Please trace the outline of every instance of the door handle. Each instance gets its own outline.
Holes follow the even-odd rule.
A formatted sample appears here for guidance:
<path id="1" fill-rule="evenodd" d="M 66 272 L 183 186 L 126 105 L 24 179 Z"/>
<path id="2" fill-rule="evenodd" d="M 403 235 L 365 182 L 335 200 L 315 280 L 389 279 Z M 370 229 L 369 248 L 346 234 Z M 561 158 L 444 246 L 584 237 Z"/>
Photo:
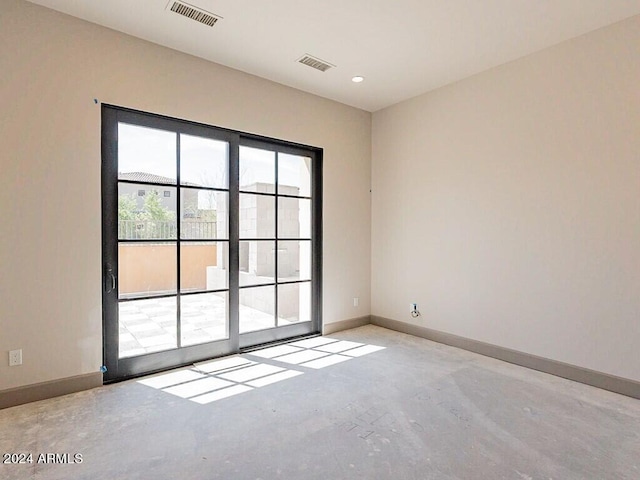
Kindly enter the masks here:
<path id="1" fill-rule="evenodd" d="M 106 293 L 110 293 L 116 289 L 117 284 L 115 274 L 113 273 L 113 269 L 111 265 L 107 263 L 105 270 L 105 289 Z"/>

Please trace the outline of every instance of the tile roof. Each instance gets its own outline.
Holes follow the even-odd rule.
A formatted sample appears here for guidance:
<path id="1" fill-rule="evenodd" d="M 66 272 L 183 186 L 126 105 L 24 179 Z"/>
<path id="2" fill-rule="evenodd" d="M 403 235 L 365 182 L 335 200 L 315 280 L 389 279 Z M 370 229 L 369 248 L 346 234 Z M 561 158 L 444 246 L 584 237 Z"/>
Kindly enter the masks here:
<path id="1" fill-rule="evenodd" d="M 138 182 L 153 183 L 169 184 L 174 185 L 176 184 L 176 179 L 144 172 L 118 172 L 118 179 L 122 180 Z"/>
<path id="2" fill-rule="evenodd" d="M 159 184 L 163 184 L 176 185 L 176 179 L 144 172 L 118 172 L 118 180 L 122 180 L 135 182 Z M 181 186 L 202 186 L 201 184 L 182 181 Z"/>

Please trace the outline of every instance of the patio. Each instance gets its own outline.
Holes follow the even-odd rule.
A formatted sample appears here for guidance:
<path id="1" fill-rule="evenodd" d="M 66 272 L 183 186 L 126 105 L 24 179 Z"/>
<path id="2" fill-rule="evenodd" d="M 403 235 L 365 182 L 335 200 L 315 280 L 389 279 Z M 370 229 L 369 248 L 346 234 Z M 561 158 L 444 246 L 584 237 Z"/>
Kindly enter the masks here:
<path id="1" fill-rule="evenodd" d="M 119 357 L 123 358 L 170 349 L 177 348 L 176 297 L 169 297 L 121 302 L 119 306 Z M 204 343 L 227 338 L 228 334 L 227 323 L 227 293 L 207 293 L 181 297 L 181 346 Z M 273 315 L 241 304 L 239 308 L 241 333 L 275 327 Z M 278 325 L 296 323 L 290 319 L 278 318 Z"/>

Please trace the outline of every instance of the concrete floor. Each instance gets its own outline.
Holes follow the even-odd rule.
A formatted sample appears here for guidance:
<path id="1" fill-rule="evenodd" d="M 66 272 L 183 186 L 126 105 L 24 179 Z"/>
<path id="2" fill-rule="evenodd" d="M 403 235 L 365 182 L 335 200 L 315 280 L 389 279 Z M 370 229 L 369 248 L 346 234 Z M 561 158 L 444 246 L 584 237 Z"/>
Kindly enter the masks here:
<path id="1" fill-rule="evenodd" d="M 335 334 L 330 338 L 386 348 L 365 347 L 347 343 L 311 344 L 232 357 L 222 363 L 210 362 L 164 376 L 131 381 L 0 411 L 0 452 L 33 453 L 34 465 L 0 465 L 1 479 L 183 479 L 474 479 L 559 480 L 582 479 L 640 479 L 640 401 L 378 327 L 368 326 Z M 82 454 L 82 464 L 35 464 L 39 453 Z M 208 383 L 212 392 L 184 386 Z M 215 394 L 231 388 L 236 394 Z"/>

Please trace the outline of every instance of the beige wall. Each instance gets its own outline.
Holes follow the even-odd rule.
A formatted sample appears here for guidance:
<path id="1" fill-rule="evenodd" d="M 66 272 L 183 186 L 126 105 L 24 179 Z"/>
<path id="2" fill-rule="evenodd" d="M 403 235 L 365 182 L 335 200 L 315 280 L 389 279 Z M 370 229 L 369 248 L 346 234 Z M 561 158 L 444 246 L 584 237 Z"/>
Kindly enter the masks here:
<path id="1" fill-rule="evenodd" d="M 640 17 L 633 18 L 373 114 L 372 208 L 372 313 L 615 375 L 640 381 L 640 108 Z M 415 322 L 409 315 L 409 302 L 418 301 L 423 316 Z"/>
<path id="2" fill-rule="evenodd" d="M 329 323 L 370 314 L 370 204 L 371 114 L 198 59 L 30 4 L 21 0 L 2 0 L 0 7 L 0 108 L 0 325 L 0 390 L 97 371 L 102 363 L 101 311 L 100 166 L 100 108 L 93 100 L 298 142 L 324 148 L 324 322 Z M 7 350 L 23 348 L 24 366 L 8 368 Z M 360 308 L 352 307 L 352 296 L 360 296 Z"/>
<path id="3" fill-rule="evenodd" d="M 157 292 L 170 293 L 175 292 L 177 284 L 176 266 L 178 249 L 175 244 L 153 243 L 118 243 L 118 289 L 120 294 L 143 294 L 147 292 Z M 181 265 L 180 284 L 181 291 L 188 290 L 204 290 L 212 287 L 207 287 L 207 267 L 215 267 L 217 263 L 217 243 L 182 243 L 179 248 Z M 222 285 L 215 288 L 224 288 Z"/>

